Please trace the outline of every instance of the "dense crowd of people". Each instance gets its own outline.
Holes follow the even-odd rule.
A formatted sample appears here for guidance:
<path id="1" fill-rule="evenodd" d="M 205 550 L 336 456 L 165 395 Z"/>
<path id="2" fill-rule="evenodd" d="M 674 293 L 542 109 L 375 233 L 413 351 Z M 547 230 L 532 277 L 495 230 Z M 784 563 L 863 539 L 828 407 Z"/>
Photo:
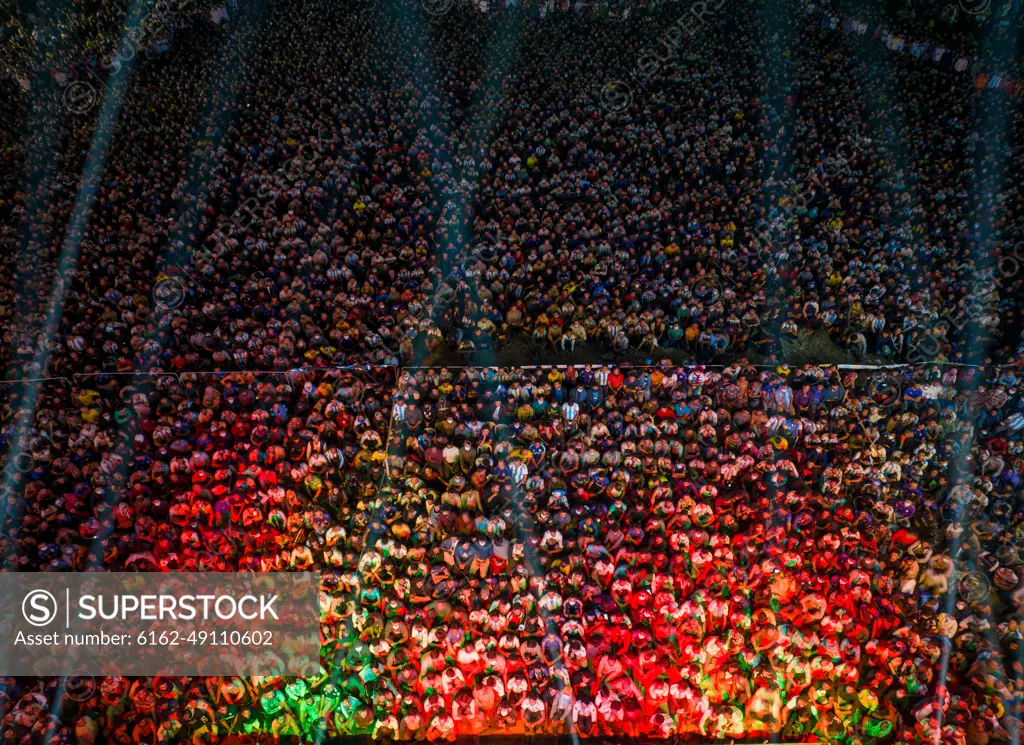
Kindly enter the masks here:
<path id="1" fill-rule="evenodd" d="M 195 357 L 214 368 L 282 369 L 304 363 L 414 363 L 456 352 L 481 365 L 517 340 L 569 358 L 581 343 L 604 353 L 675 351 L 683 360 L 777 359 L 809 336 L 820 337 L 836 360 L 1008 361 L 1021 355 L 1019 165 L 1006 157 L 1021 123 L 1015 96 L 975 83 L 1003 62 L 997 49 L 959 73 L 957 50 L 932 48 L 946 65 L 923 64 L 911 54 L 891 54 L 867 35 L 827 29 L 797 4 L 774 11 L 745 3 L 727 3 L 692 36 L 693 47 L 666 65 L 658 14 L 597 21 L 573 13 L 464 13 L 459 6 L 438 18 L 401 3 L 335 8 L 314 3 L 254 10 L 228 25 L 202 24 L 151 65 L 137 61 L 114 127 L 105 120 L 122 89 L 94 75 L 72 83 L 40 74 L 24 99 L 22 142 L 4 152 L 3 210 L 7 268 L 3 290 L 12 319 L 4 348 L 10 377 L 36 377 L 44 357 L 53 376 L 101 361 L 127 369 L 192 368 Z M 66 282 L 61 320 L 49 343 L 41 332 L 56 276 Z M 72 85 L 86 85 L 105 102 L 85 116 L 63 107 Z M 607 85 L 629 84 L 628 107 L 608 106 Z M 57 264 L 77 258 L 81 272 L 73 278 Z M 335 28 L 345 27 L 347 44 L 336 51 Z M 175 154 L 153 163 L 152 152 Z M 971 132 L 973 117 L 987 133 Z"/>
<path id="2" fill-rule="evenodd" d="M 25 79 L 26 71 L 107 62 L 120 56 L 131 59 L 136 53 L 155 49 L 168 39 L 194 15 L 207 12 L 218 5 L 210 0 L 161 0 L 143 4 L 128 3 L 123 0 L 83 0 L 69 5 L 36 3 L 30 8 L 28 3 L 16 2 L 0 11 L 0 69 L 18 79 Z"/>
<path id="3" fill-rule="evenodd" d="M 0 360 L 6 375 L 0 390 L 0 551 L 6 571 L 321 571 L 322 674 L 314 678 L 0 679 L 0 737 L 9 742 L 216 742 L 228 735 L 369 735 L 409 740 L 500 733 L 983 745 L 1017 739 L 1024 684 L 1018 625 L 1024 594 L 1022 485 L 1024 245 L 1016 139 L 1022 125 L 1010 25 L 980 25 L 984 37 L 895 44 L 883 18 L 862 29 L 799 3 L 712 2 L 683 45 L 666 33 L 686 4 L 609 4 L 604 11 L 562 3 L 349 3 L 294 0 L 241 7 L 226 24 L 199 19 L 163 53 L 75 76 L 37 66 L 3 91 L 12 126 L 0 128 Z M 896 372 L 782 364 L 811 349 L 833 361 L 912 363 Z M 507 367 L 516 355 L 561 366 Z M 82 111 L 82 85 L 99 98 Z"/>
<path id="4" fill-rule="evenodd" d="M 82 379 L 70 392 L 80 412 L 59 421 L 57 392 L 40 400 L 40 419 L 60 422 L 39 436 L 17 514 L 8 513 L 6 568 L 19 570 L 320 571 L 323 672 L 312 679 L 68 679 L 59 712 L 40 705 L 57 681 L 6 685 L 5 730 L 13 739 L 62 733 L 63 741 L 93 742 L 101 734 L 122 742 L 211 741 L 229 734 L 328 734 L 438 740 L 464 734 L 519 733 L 917 743 L 1010 741 L 1016 734 L 1024 689 L 1016 618 L 1024 609 L 1022 488 L 1024 407 L 1018 370 L 922 367 L 908 374 L 823 368 L 675 367 L 668 362 L 654 367 L 425 368 L 315 371 L 263 376 L 251 373 Z"/>

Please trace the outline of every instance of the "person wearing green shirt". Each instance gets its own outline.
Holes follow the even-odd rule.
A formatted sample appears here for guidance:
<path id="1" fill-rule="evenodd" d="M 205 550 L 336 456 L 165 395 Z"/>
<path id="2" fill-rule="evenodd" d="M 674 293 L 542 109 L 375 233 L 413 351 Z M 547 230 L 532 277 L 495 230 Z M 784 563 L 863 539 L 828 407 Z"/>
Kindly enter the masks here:
<path id="1" fill-rule="evenodd" d="M 533 403 L 532 408 L 535 414 L 538 419 L 543 419 L 546 415 L 550 407 L 550 405 L 542 395 Z"/>

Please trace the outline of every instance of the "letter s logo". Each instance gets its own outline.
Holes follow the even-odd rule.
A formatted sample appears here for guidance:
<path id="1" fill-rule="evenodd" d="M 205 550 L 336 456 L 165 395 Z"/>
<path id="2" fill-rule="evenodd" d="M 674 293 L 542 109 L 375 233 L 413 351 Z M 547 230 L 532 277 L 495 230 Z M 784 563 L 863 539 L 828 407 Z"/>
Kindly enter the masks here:
<path id="1" fill-rule="evenodd" d="M 25 619 L 29 624 L 38 627 L 46 626 L 56 618 L 58 611 L 57 602 L 54 596 L 46 590 L 38 589 L 29 592 L 22 601 L 22 612 Z"/>

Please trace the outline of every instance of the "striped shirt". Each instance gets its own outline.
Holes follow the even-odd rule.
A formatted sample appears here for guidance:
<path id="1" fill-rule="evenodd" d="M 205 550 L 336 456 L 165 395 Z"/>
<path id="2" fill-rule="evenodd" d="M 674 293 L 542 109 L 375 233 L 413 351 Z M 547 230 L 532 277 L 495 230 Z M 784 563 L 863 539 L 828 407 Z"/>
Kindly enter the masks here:
<path id="1" fill-rule="evenodd" d="M 514 461 L 509 468 L 515 483 L 520 483 L 526 479 L 528 471 L 527 466 L 522 461 Z"/>

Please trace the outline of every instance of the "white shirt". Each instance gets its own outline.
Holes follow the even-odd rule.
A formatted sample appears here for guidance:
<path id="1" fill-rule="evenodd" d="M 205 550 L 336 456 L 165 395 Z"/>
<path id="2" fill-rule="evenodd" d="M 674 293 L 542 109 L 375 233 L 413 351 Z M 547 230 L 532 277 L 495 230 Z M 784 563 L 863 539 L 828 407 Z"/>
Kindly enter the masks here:
<path id="1" fill-rule="evenodd" d="M 526 479 L 528 470 L 526 465 L 520 461 L 515 461 L 509 468 L 515 482 L 519 483 Z"/>

